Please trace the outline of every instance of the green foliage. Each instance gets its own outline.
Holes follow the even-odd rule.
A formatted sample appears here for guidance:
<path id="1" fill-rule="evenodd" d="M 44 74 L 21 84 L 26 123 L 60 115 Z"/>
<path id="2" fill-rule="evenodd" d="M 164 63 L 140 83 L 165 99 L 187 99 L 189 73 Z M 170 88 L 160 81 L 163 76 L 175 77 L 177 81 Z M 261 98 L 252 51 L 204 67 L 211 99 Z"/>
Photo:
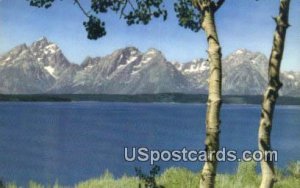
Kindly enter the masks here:
<path id="1" fill-rule="evenodd" d="M 119 17 L 125 19 L 128 25 L 138 24 L 142 24 L 146 25 L 154 18 L 163 17 L 163 21 L 167 19 L 168 13 L 164 5 L 163 0 L 91 0 L 91 10 L 87 11 L 82 7 L 79 0 L 74 0 L 74 3 L 77 4 L 82 11 L 87 17 L 88 21 L 82 22 L 88 34 L 87 38 L 94 40 L 102 37 L 106 35 L 105 22 L 100 19 L 100 17 L 96 17 L 95 15 L 112 11 L 121 16 Z M 201 28 L 201 12 L 200 8 L 194 5 L 192 0 L 178 0 L 174 4 L 174 9 L 179 22 L 179 25 L 185 28 L 190 29 L 195 32 L 198 32 Z M 55 0 L 26 0 L 30 1 L 30 5 L 40 8 L 49 8 Z M 215 11 L 223 4 L 224 0 L 217 1 L 211 1 L 211 8 Z"/>
<path id="2" fill-rule="evenodd" d="M 105 21 L 104 23 L 99 17 L 95 16 L 102 13 L 107 13 L 108 11 L 112 11 L 121 16 L 119 17 L 125 19 L 128 25 L 137 24 L 142 24 L 146 25 L 154 18 L 163 17 L 163 21 L 167 19 L 167 12 L 164 7 L 163 0 L 91 0 L 91 10 L 87 11 L 82 7 L 79 0 L 74 0 L 75 4 L 77 4 L 82 11 L 87 17 L 89 21 L 82 22 L 88 34 L 87 36 L 89 40 L 90 39 L 95 40 L 102 37 L 106 35 Z M 49 8 L 55 0 L 26 0 L 30 1 L 30 5 L 40 8 Z"/>
<path id="3" fill-rule="evenodd" d="M 257 163 L 253 161 L 249 161 L 251 162 L 240 162 L 237 168 L 237 172 L 235 176 L 233 177 L 232 182 L 235 187 L 244 187 L 244 185 L 249 185 L 246 187 L 259 187 L 260 182 L 260 178 L 256 172 L 256 169 Z"/>
<path id="4" fill-rule="evenodd" d="M 83 26 L 84 25 L 86 30 L 88 34 L 88 39 L 91 39 L 96 40 L 98 38 L 106 35 L 105 24 L 105 23 L 101 21 L 101 20 L 96 17 L 91 15 L 89 18 L 88 22 L 83 22 Z"/>
<path id="5" fill-rule="evenodd" d="M 174 9 L 179 22 L 179 25 L 185 28 L 190 29 L 195 32 L 197 32 L 201 29 L 201 25 L 200 23 L 201 19 L 201 15 L 199 10 L 193 5 L 192 0 L 179 0 L 177 4 L 176 2 L 174 5 Z"/>
<path id="6" fill-rule="evenodd" d="M 92 179 L 82 182 L 79 183 L 74 187 L 79 188 L 99 188 L 97 187 L 106 188 L 124 188 L 128 187 L 129 188 L 133 187 L 137 187 L 138 183 L 138 178 L 134 177 L 130 177 L 124 176 L 122 178 L 118 179 L 114 179 L 112 174 L 110 172 L 106 171 L 101 177 Z"/>
<path id="7" fill-rule="evenodd" d="M 32 181 L 30 181 L 28 185 L 29 188 L 45 188 L 45 186 L 36 182 Z"/>
<path id="8" fill-rule="evenodd" d="M 143 183 L 145 188 L 165 188 L 162 186 L 157 185 L 156 181 L 156 177 L 160 170 L 160 167 L 156 165 L 150 170 L 150 173 L 151 174 L 147 175 L 142 172 L 141 168 L 135 168 L 136 174 Z M 141 184 L 139 184 L 139 187 L 141 187 Z"/>
<path id="9" fill-rule="evenodd" d="M 299 187 L 300 183 L 300 179 L 298 178 L 293 177 L 289 176 L 287 177 L 285 177 L 281 179 L 277 182 L 276 183 L 274 187 L 275 188 L 294 188 Z"/>
<path id="10" fill-rule="evenodd" d="M 91 3 L 91 7 L 97 14 L 100 13 L 104 13 L 108 12 L 108 9 L 110 9 L 114 11 L 119 11 L 123 2 L 118 0 L 93 0 L 91 1 L 92 5 Z"/>
<path id="11" fill-rule="evenodd" d="M 238 167 L 236 174 L 218 174 L 216 178 L 216 188 L 255 188 L 259 187 L 261 176 L 256 173 L 256 168 L 257 164 L 254 162 L 241 162 Z M 79 183 L 74 186 L 62 186 L 56 181 L 54 185 L 48 185 L 46 186 L 32 181 L 28 184 L 30 188 L 62 188 L 66 187 L 87 188 L 99 188 L 97 187 L 106 188 L 137 188 L 141 180 L 137 177 L 124 176 L 118 179 L 114 178 L 110 172 L 106 171 L 101 177 L 97 178 L 93 178 Z M 168 169 L 167 169 L 160 175 L 155 177 L 157 184 L 162 186 L 166 188 L 199 188 L 199 173 L 196 173 L 184 168 L 177 168 L 173 167 Z M 289 173 L 281 176 L 275 184 L 274 188 L 294 188 L 299 187 L 300 183 L 300 178 L 296 177 Z M 18 188 L 17 184 L 13 183 L 5 184 L 6 188 Z M 291 163 L 287 169 L 287 170 L 291 169 L 294 173 L 294 167 L 296 163 Z"/>
<path id="12" fill-rule="evenodd" d="M 5 188 L 5 186 L 2 180 L 0 178 L 0 188 Z"/>
<path id="13" fill-rule="evenodd" d="M 163 0 L 143 0 L 135 1 L 135 4 L 128 0 L 127 1 L 113 0 L 92 0 L 92 4 L 91 7 L 93 11 L 97 14 L 101 13 L 105 13 L 111 10 L 117 13 L 121 12 L 120 13 L 122 17 L 126 20 L 128 25 L 137 24 L 141 24 L 139 23 L 145 24 L 145 25 L 149 23 L 154 16 L 154 18 L 158 18 L 163 15 L 163 19 L 166 20 L 167 16 L 167 11 L 164 9 Z"/>
<path id="14" fill-rule="evenodd" d="M 198 187 L 198 185 L 200 181 L 200 175 L 191 171 L 187 169 L 183 168 L 172 167 L 172 168 L 167 169 L 158 179 L 157 177 L 159 184 L 160 184 L 167 188 L 171 187 L 174 188 L 181 188 L 190 187 L 188 188 L 194 187 Z"/>
<path id="15" fill-rule="evenodd" d="M 292 162 L 288 165 L 287 170 L 288 174 L 292 176 L 300 179 L 300 161 L 295 161 L 297 162 Z"/>
<path id="16" fill-rule="evenodd" d="M 161 15 L 165 21 L 167 18 L 167 11 L 164 9 L 163 0 L 144 0 L 142 1 L 136 1 L 136 8 L 134 9 L 124 16 L 124 18 L 127 20 L 127 24 L 130 25 L 135 24 L 139 24 L 141 23 L 145 25 L 149 23 L 150 22 L 152 18 L 159 18 Z"/>
<path id="17" fill-rule="evenodd" d="M 18 188 L 18 186 L 16 184 L 16 183 L 11 182 L 13 183 L 8 183 L 6 186 L 6 188 Z"/>
<path id="18" fill-rule="evenodd" d="M 30 1 L 30 5 L 33 6 L 40 8 L 43 7 L 43 8 L 47 8 L 51 7 L 53 2 L 55 1 L 53 0 L 28 0 L 26 1 Z"/>
<path id="19" fill-rule="evenodd" d="M 163 3 L 163 0 L 91 0 L 91 10 L 86 12 L 81 5 L 79 0 L 74 0 L 75 4 L 77 4 L 86 16 L 87 16 L 88 20 L 83 23 L 88 34 L 89 39 L 95 40 L 106 35 L 105 22 L 100 19 L 100 17 L 94 16 L 112 11 L 120 15 L 120 18 L 122 18 L 126 21 L 128 25 L 138 24 L 142 24 L 147 25 L 153 18 L 157 18 L 162 17 L 164 21 L 167 19 L 168 13 Z M 174 4 L 174 9 L 180 26 L 191 30 L 197 33 L 201 28 L 201 10 L 193 4 L 193 0 L 178 0 Z M 54 0 L 26 0 L 29 1 L 31 6 L 47 8 L 51 7 Z M 218 9 L 217 3 L 223 4 L 224 0 L 216 1 L 218 2 L 212 1 L 212 7 L 214 10 Z"/>

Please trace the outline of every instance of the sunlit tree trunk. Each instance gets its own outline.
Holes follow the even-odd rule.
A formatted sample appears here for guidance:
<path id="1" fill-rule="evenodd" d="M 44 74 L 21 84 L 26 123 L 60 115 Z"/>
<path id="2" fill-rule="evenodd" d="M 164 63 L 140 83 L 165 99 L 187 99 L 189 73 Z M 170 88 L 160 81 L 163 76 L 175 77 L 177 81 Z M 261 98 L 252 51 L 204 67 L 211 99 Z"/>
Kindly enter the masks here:
<path id="1" fill-rule="evenodd" d="M 206 122 L 206 132 L 205 147 L 207 154 L 207 160 L 204 165 L 202 171 L 200 181 L 200 188 L 213 188 L 215 185 L 215 180 L 217 168 L 216 152 L 219 150 L 220 116 L 221 101 L 222 89 L 222 65 L 221 63 L 222 55 L 215 23 L 215 13 L 224 1 L 220 1 L 216 2 L 208 0 L 197 0 L 198 6 L 201 12 L 202 18 L 201 25 L 206 34 L 208 45 L 208 52 L 210 69 L 209 80 L 208 99 L 207 103 Z"/>
<path id="2" fill-rule="evenodd" d="M 286 30 L 289 26 L 288 21 L 289 8 L 290 0 L 280 0 L 280 6 L 279 15 L 273 19 L 276 21 L 276 30 L 274 35 L 273 44 L 271 55 L 269 61 L 269 65 L 268 72 L 269 82 L 264 94 L 263 98 L 261 114 L 258 137 L 258 142 L 259 150 L 262 151 L 265 157 L 261 162 L 262 179 L 261 183 L 260 188 L 272 188 L 276 180 L 275 176 L 274 165 L 272 159 L 266 155 L 266 152 L 272 151 L 271 146 L 270 134 L 271 134 L 273 114 L 274 111 L 279 89 L 283 86 L 279 79 L 280 75 L 280 66 L 283 54 L 285 38 L 286 34 Z"/>

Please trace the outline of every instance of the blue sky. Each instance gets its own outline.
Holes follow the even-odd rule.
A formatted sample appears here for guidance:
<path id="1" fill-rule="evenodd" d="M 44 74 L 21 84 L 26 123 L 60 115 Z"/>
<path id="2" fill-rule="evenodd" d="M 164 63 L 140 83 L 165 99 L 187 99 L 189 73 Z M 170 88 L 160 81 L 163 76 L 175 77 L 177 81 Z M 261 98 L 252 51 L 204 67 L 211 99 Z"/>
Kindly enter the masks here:
<path id="1" fill-rule="evenodd" d="M 26 0 L 0 0 L 0 54 L 4 53 L 15 46 L 21 43 L 25 43 L 29 44 L 43 36 L 58 44 L 68 59 L 75 63 L 81 63 L 86 56 L 103 56 L 110 53 L 114 50 L 128 46 L 134 46 L 143 51 L 153 47 L 162 51 L 168 60 L 173 61 L 185 62 L 193 59 L 207 56 L 206 51 L 207 46 L 205 37 L 203 31 L 197 33 L 184 29 L 179 26 L 172 7 L 175 1 L 168 1 L 169 16 L 167 21 L 155 20 L 146 26 L 141 25 L 127 26 L 124 20 L 120 20 L 118 15 L 111 13 L 105 15 L 101 15 L 102 20 L 106 21 L 108 35 L 96 41 L 91 41 L 86 38 L 86 32 L 82 24 L 86 19 L 78 7 L 74 5 L 72 0 L 56 0 L 55 4 L 49 9 L 39 9 L 34 7 L 30 7 Z M 273 34 L 275 27 L 275 23 L 270 17 L 278 15 L 278 10 L 279 0 L 262 0 L 258 1 L 252 0 L 227 0 L 217 14 L 216 17 L 217 26 L 224 56 L 240 48 L 245 48 L 254 51 L 259 51 L 269 56 L 272 44 Z M 288 29 L 285 52 L 282 67 L 283 70 L 295 70 L 300 71 L 300 0 L 292 0 L 290 11 L 290 24 L 293 26 Z M 87 0 L 83 1 L 85 6 L 88 10 L 89 5 Z"/>

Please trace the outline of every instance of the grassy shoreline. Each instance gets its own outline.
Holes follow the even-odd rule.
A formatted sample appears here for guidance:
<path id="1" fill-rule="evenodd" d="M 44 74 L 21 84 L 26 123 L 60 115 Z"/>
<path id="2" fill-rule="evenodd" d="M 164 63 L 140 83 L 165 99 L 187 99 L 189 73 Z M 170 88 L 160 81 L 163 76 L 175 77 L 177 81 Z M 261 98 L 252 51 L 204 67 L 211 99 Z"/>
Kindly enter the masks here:
<path id="1" fill-rule="evenodd" d="M 207 103 L 207 95 L 201 94 L 192 94 L 170 93 L 163 93 L 161 94 L 146 94 L 128 95 L 106 94 L 44 94 L 22 95 L 6 95 L 0 94 L 0 101 L 16 102 L 20 101 L 21 102 L 61 102 L 84 101 L 88 101 L 111 102 L 124 102 L 147 103 L 156 102 L 179 103 Z M 262 96 L 258 95 L 241 96 L 235 95 L 224 95 L 223 98 L 223 103 L 228 104 L 261 104 Z M 277 104 L 282 105 L 300 105 L 300 97 L 280 96 L 278 100 Z"/>
<path id="2" fill-rule="evenodd" d="M 144 184 L 137 177 L 129 176 L 124 175 L 123 177 L 117 179 L 113 177 L 113 175 L 107 171 L 101 176 L 97 178 L 93 178 L 76 184 L 77 185 L 69 186 L 60 185 L 58 181 L 52 185 L 44 185 L 36 182 L 30 181 L 26 187 L 33 188 L 68 188 L 68 187 L 85 188 L 138 188 L 139 183 Z M 256 173 L 256 168 L 257 164 L 254 162 L 244 162 L 239 164 L 235 174 L 218 174 L 216 180 L 216 188 L 255 188 L 259 187 L 261 176 Z M 196 173 L 184 168 L 170 167 L 172 168 L 167 169 L 161 174 L 156 178 L 157 184 L 165 187 L 166 188 L 197 188 L 200 180 L 199 181 L 200 174 Z M 299 171 L 298 167 L 299 163 L 291 163 L 287 169 L 276 169 L 277 173 L 278 181 L 275 185 L 275 188 L 297 188 L 300 184 L 300 180 Z M 14 183 L 7 183 L 5 188 L 18 188 L 18 185 Z"/>

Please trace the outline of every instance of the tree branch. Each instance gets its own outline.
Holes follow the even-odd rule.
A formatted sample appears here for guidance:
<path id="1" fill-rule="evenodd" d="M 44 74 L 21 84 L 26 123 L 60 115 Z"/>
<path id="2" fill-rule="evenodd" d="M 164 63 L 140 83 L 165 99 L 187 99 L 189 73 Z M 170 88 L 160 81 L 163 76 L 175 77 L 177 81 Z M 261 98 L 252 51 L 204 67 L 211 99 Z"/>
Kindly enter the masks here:
<path id="1" fill-rule="evenodd" d="M 90 16 L 88 12 L 84 9 L 79 0 L 74 0 L 74 4 L 77 4 L 80 9 L 86 17 L 89 17 Z"/>
<path id="2" fill-rule="evenodd" d="M 201 11 L 201 9 L 200 2 L 197 0 L 193 0 L 192 3 L 192 5 L 200 11 Z"/>
<path id="3" fill-rule="evenodd" d="M 226 0 L 217 0 L 219 1 L 215 2 L 212 4 L 214 12 L 215 12 L 222 6 L 225 1 Z"/>
<path id="4" fill-rule="evenodd" d="M 125 1 L 122 8 L 120 12 L 120 17 L 121 19 L 123 15 L 124 17 L 124 14 L 125 16 L 124 11 L 127 5 L 128 1 L 129 0 L 125 0 Z"/>
<path id="5" fill-rule="evenodd" d="M 135 8 L 131 1 L 132 0 L 128 0 L 128 2 L 130 5 L 133 11 L 134 9 L 135 11 Z"/>

